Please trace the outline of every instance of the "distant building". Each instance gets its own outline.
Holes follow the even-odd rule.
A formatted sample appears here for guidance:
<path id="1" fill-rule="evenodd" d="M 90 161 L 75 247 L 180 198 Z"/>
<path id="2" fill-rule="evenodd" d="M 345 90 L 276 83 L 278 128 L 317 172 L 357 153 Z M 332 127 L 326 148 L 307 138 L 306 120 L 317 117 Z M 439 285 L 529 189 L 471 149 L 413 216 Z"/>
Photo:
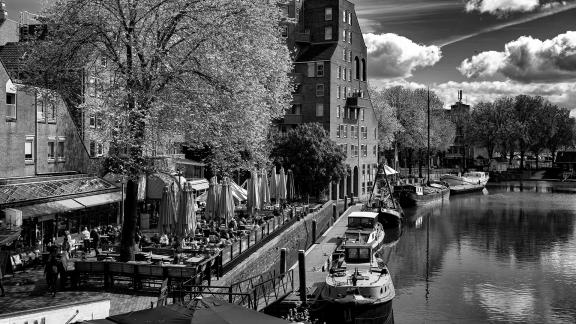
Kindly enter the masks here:
<path id="1" fill-rule="evenodd" d="M 462 91 L 458 90 L 458 101 L 453 105 L 451 105 L 451 109 L 447 111 L 448 118 L 455 124 L 456 130 L 454 143 L 448 149 L 444 157 L 444 163 L 445 167 L 454 168 L 458 168 L 463 170 L 472 167 L 475 158 L 474 153 L 474 148 L 466 144 L 465 141 L 464 127 L 470 116 L 470 105 L 466 104 L 462 102 Z"/>
<path id="2" fill-rule="evenodd" d="M 284 33 L 288 46 L 295 51 L 294 74 L 296 89 L 293 95 L 293 102 L 283 119 L 278 122 L 279 130 L 285 132 L 303 123 L 316 122 L 322 124 L 329 134 L 331 139 L 341 147 L 347 157 L 345 162 L 349 170 L 349 176 L 330 186 L 331 198 L 350 196 L 366 196 L 374 178 L 377 164 L 378 140 L 377 121 L 368 92 L 367 77 L 367 50 L 356 15 L 354 4 L 345 0 L 289 0 L 284 7 L 286 15 L 297 22 L 284 24 Z"/>

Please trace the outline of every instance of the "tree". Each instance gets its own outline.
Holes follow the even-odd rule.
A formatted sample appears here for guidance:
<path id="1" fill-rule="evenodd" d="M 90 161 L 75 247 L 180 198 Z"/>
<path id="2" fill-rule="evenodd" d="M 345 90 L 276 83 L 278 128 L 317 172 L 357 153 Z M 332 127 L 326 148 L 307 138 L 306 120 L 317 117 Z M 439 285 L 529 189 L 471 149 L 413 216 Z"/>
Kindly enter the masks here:
<path id="1" fill-rule="evenodd" d="M 554 163 L 555 161 L 556 154 L 560 147 L 573 146 L 576 138 L 576 119 L 570 116 L 570 110 L 555 106 L 555 111 L 552 117 L 552 134 L 547 140 L 546 146 L 550 150 L 552 157 Z"/>
<path id="2" fill-rule="evenodd" d="M 518 149 L 520 153 L 520 168 L 523 169 L 526 152 L 539 140 L 538 136 L 540 135 L 542 128 L 538 119 L 539 111 L 543 109 L 545 103 L 543 98 L 539 96 L 519 95 L 515 97 L 513 109 L 514 113 L 515 128 L 517 133 L 516 140 L 518 144 Z"/>
<path id="3" fill-rule="evenodd" d="M 291 90 L 288 74 L 291 69 L 289 53 L 282 38 L 279 23 L 282 17 L 277 1 L 211 0 L 70 0 L 57 2 L 46 11 L 43 21 L 50 29 L 48 39 L 36 42 L 29 55 L 26 74 L 38 84 L 65 85 L 62 81 L 98 60 L 106 60 L 106 68 L 100 68 L 100 78 L 107 81 L 101 85 L 102 101 L 85 102 L 81 108 L 101 111 L 106 121 L 102 136 L 110 140 L 112 147 L 107 165 L 115 172 L 125 174 L 129 180 L 126 189 L 125 218 L 122 231 L 121 260 L 133 259 L 138 176 L 153 169 L 146 157 L 161 148 L 180 140 L 189 146 L 210 146 L 217 155 L 215 159 L 221 163 L 219 172 L 229 172 L 232 167 L 226 163 L 231 157 L 243 161 L 247 156 L 256 160 L 261 159 L 266 155 L 261 153 L 271 119 L 280 116 L 289 103 Z"/>
<path id="4" fill-rule="evenodd" d="M 387 99 L 385 91 L 380 91 L 376 89 L 370 89 L 370 95 L 371 99 L 378 123 L 378 127 L 379 147 L 383 149 L 390 149 L 394 148 L 396 135 L 404 130 L 397 116 L 397 109 L 391 105 Z"/>
<path id="5" fill-rule="evenodd" d="M 336 181 L 346 176 L 347 172 L 344 165 L 346 157 L 344 153 L 329 137 L 329 135 L 323 127 L 317 123 L 306 123 L 288 131 L 286 135 L 279 135 L 275 136 L 271 153 L 271 157 L 274 163 L 289 169 L 293 170 L 295 185 L 303 195 L 307 195 L 318 196 L 327 186 L 332 181 Z"/>

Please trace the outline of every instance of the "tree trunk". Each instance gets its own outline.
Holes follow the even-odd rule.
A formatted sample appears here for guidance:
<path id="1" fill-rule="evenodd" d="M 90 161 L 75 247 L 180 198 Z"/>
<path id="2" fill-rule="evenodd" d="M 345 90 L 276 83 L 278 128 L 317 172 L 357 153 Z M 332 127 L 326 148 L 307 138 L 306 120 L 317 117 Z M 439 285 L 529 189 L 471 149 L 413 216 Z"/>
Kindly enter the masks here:
<path id="1" fill-rule="evenodd" d="M 124 211 L 124 219 L 122 228 L 120 252 L 120 262 L 135 261 L 135 251 L 136 247 L 135 238 L 137 219 L 138 216 L 137 211 L 137 204 L 138 184 L 137 180 L 130 179 L 127 183 L 125 196 Z"/>
<path id="2" fill-rule="evenodd" d="M 409 175 L 412 175 L 412 153 L 411 149 L 408 149 L 407 152 L 407 162 L 409 171 Z"/>
<path id="3" fill-rule="evenodd" d="M 423 161 L 422 160 L 422 149 L 419 149 L 418 154 L 418 170 L 419 178 L 421 178 L 423 177 L 422 174 Z"/>
<path id="4" fill-rule="evenodd" d="M 520 150 L 520 169 L 523 170 L 524 170 L 524 162 L 525 152 L 524 150 Z"/>
<path id="5" fill-rule="evenodd" d="M 539 160 L 538 162 L 539 158 L 539 153 L 536 153 L 536 162 L 535 166 L 537 170 L 539 166 Z"/>
<path id="6" fill-rule="evenodd" d="M 512 165 L 514 154 L 514 150 L 512 149 L 509 154 L 509 165 Z"/>
<path id="7" fill-rule="evenodd" d="M 552 164 L 553 166 L 556 161 L 556 149 L 551 149 L 551 156 L 552 160 Z"/>

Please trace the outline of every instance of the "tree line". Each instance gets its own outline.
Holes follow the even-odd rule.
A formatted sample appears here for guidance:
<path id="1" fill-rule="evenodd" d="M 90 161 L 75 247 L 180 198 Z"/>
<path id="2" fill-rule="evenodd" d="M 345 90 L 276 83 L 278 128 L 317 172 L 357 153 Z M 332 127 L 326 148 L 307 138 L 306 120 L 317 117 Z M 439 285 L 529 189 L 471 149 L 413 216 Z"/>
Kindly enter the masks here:
<path id="1" fill-rule="evenodd" d="M 538 167 L 538 156 L 545 151 L 549 151 L 554 162 L 557 151 L 563 148 L 574 146 L 576 135 L 576 120 L 570 116 L 570 110 L 558 106 L 539 96 L 531 96 L 522 94 L 514 97 L 501 97 L 491 101 L 483 101 L 476 104 L 464 126 L 466 143 L 487 148 L 489 160 L 493 158 L 496 152 L 512 161 L 515 152 L 519 152 L 520 158 L 520 168 L 524 168 L 524 162 L 527 153 L 532 153 L 536 158 L 536 167 Z"/>

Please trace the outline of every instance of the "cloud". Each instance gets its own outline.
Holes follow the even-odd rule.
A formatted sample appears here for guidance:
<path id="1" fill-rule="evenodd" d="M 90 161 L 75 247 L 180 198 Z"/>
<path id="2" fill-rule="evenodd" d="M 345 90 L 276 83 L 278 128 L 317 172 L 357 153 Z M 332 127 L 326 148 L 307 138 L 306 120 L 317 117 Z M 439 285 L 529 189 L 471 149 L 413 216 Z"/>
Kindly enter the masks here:
<path id="1" fill-rule="evenodd" d="M 493 51 L 483 52 L 463 61 L 458 69 L 463 75 L 469 78 L 492 76 L 499 74 L 516 81 L 525 82 L 537 81 L 542 82 L 553 82 L 576 79 L 576 31 L 569 31 L 552 39 L 542 41 L 528 36 L 523 36 L 514 41 L 506 44 L 504 52 L 497 52 Z"/>
<path id="2" fill-rule="evenodd" d="M 540 0 L 468 0 L 465 7 L 467 12 L 471 12 L 476 11 L 483 13 L 488 13 L 498 15 L 500 15 L 511 12 L 529 12 L 534 10 L 540 7 Z"/>
<path id="3" fill-rule="evenodd" d="M 440 47 L 420 45 L 405 37 L 390 33 L 384 34 L 375 34 L 369 33 L 364 35 L 364 40 L 366 44 L 369 58 L 369 69 L 371 77 L 388 79 L 409 77 L 416 68 L 435 65 L 441 58 L 441 52 Z"/>

